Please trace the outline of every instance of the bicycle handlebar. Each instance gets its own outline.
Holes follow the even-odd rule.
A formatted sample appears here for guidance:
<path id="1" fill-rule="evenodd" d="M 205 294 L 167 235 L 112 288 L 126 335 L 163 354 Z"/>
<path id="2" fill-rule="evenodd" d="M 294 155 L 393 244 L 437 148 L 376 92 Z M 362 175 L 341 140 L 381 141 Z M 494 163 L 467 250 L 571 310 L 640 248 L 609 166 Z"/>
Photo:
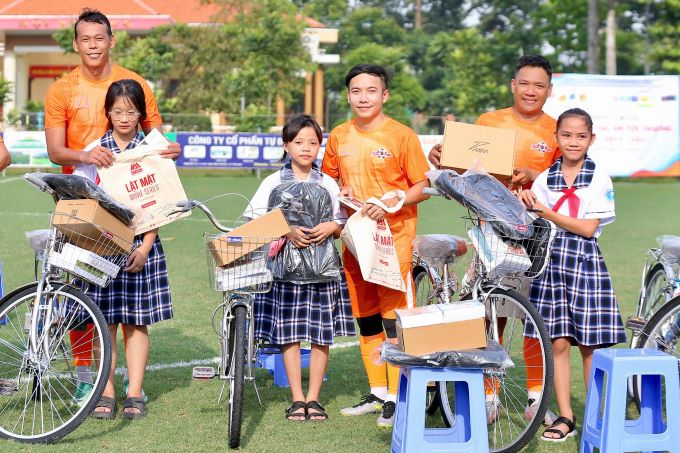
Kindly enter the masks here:
<path id="1" fill-rule="evenodd" d="M 191 199 L 176 202 L 177 209 L 167 214 L 169 216 L 181 212 L 186 212 L 190 211 L 195 208 L 200 208 L 206 215 L 213 224 L 217 229 L 223 232 L 229 232 L 233 230 L 233 228 L 222 225 L 217 219 L 207 206 L 201 202 L 197 200 Z"/>
<path id="2" fill-rule="evenodd" d="M 47 192 L 51 194 L 54 192 L 48 184 L 42 180 L 27 172 L 24 176 L 25 180 L 43 192 Z"/>
<path id="3" fill-rule="evenodd" d="M 423 194 L 434 196 L 443 196 L 443 195 L 438 189 L 430 187 L 427 187 L 423 188 Z"/>

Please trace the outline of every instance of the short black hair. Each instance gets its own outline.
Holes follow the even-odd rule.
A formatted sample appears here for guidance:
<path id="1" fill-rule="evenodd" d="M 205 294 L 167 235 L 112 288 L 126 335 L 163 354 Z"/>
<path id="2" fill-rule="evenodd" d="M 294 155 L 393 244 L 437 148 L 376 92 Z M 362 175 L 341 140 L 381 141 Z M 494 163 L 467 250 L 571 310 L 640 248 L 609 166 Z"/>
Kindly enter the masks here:
<path id="1" fill-rule="evenodd" d="M 545 57 L 537 55 L 524 55 L 519 58 L 517 64 L 515 71 L 515 78 L 520 69 L 527 67 L 536 67 L 544 69 L 548 75 L 548 76 L 551 81 L 553 72 L 552 67 L 550 63 Z"/>
<path id="2" fill-rule="evenodd" d="M 592 134 L 593 130 L 593 121 L 591 117 L 585 110 L 578 108 L 573 108 L 567 110 L 560 114 L 557 120 L 556 129 L 559 130 L 559 128 L 564 119 L 571 117 L 576 117 L 583 118 L 590 133 Z"/>
<path id="3" fill-rule="evenodd" d="M 351 68 L 347 74 L 345 80 L 346 87 L 349 88 L 350 82 L 353 78 L 361 74 L 369 74 L 380 78 L 382 82 L 384 91 L 389 88 L 389 84 L 390 76 L 384 67 L 376 64 L 358 64 Z"/>
<path id="4" fill-rule="evenodd" d="M 78 38 L 77 37 L 77 26 L 82 22 L 92 23 L 96 23 L 101 24 L 106 26 L 109 37 L 113 36 L 110 22 L 106 16 L 102 13 L 96 9 L 84 8 L 81 12 L 76 21 L 74 25 L 74 37 Z"/>
<path id="5" fill-rule="evenodd" d="M 323 136 L 321 128 L 316 120 L 310 114 L 295 114 L 284 124 L 282 131 L 282 140 L 284 144 L 292 142 L 302 129 L 306 127 L 312 127 L 314 130 L 320 145 L 323 140 Z M 281 161 L 285 160 L 287 153 L 284 148 L 284 150 Z"/>
<path id="6" fill-rule="evenodd" d="M 109 120 L 109 128 L 112 128 L 112 125 L 109 113 L 113 105 L 118 98 L 123 97 L 140 112 L 138 123 L 142 123 L 147 118 L 145 93 L 142 86 L 138 81 L 131 79 L 121 79 L 112 83 L 109 87 L 106 94 L 104 108 L 105 115 Z"/>

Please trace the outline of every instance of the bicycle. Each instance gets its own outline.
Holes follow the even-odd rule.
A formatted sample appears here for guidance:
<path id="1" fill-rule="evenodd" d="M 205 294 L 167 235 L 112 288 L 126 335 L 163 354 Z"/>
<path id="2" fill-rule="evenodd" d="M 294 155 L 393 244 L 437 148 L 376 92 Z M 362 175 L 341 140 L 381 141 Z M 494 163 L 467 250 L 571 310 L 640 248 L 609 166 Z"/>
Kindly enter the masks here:
<path id="1" fill-rule="evenodd" d="M 636 314 L 627 320 L 627 326 L 632 331 L 630 348 L 636 348 L 642 331 L 646 324 L 659 309 L 673 298 L 680 295 L 680 255 L 676 250 L 672 250 L 671 244 L 680 240 L 677 236 L 663 236 L 658 239 L 662 248 L 651 248 L 647 251 L 645 264 L 642 271 L 641 287 Z"/>
<path id="2" fill-rule="evenodd" d="M 487 412 L 492 417 L 488 426 L 490 452 L 515 452 L 525 446 L 537 432 L 547 412 L 552 390 L 553 369 L 551 340 L 541 316 L 533 305 L 515 289 L 524 277 L 525 268 L 508 269 L 504 271 L 496 269 L 492 272 L 488 257 L 480 258 L 479 243 L 472 242 L 477 250 L 460 285 L 455 274 L 450 268 L 466 252 L 465 241 L 457 236 L 437 235 L 441 245 L 429 249 L 436 250 L 435 257 L 418 254 L 418 247 L 414 247 L 413 270 L 418 304 L 452 303 L 457 292 L 459 300 L 474 299 L 483 302 L 486 307 L 487 337 L 501 344 L 516 366 L 510 369 L 492 369 L 484 371 L 486 389 L 491 391 L 491 399 L 487 394 Z M 536 412 L 527 416 L 526 408 L 527 396 L 525 383 L 529 370 L 524 358 L 524 333 L 526 326 L 530 326 L 537 336 L 539 350 L 532 353 L 540 355 L 543 362 L 542 389 L 538 398 Z M 428 413 L 432 416 L 438 409 L 446 427 L 452 427 L 455 421 L 452 383 L 437 382 L 429 394 L 430 402 Z M 469 234 L 481 240 L 480 232 L 487 231 L 490 225 L 472 213 L 465 218 Z M 504 252 L 492 246 L 484 251 L 499 260 Z M 434 188 L 425 190 L 428 194 L 451 198 Z M 532 245 L 525 242 L 523 248 L 530 251 Z M 515 229 L 516 225 L 506 224 L 505 229 Z M 427 240 L 428 236 L 422 236 L 415 240 Z M 529 252 L 530 259 L 536 258 Z M 536 271 L 534 277 L 541 273 Z"/>
<path id="3" fill-rule="evenodd" d="M 193 367 L 192 376 L 196 379 L 210 379 L 217 377 L 224 382 L 218 397 L 220 403 L 226 385 L 229 384 L 229 410 L 227 432 L 229 448 L 236 448 L 240 447 L 240 437 L 243 413 L 244 393 L 245 381 L 252 382 L 259 402 L 261 402 L 255 381 L 253 369 L 258 360 L 259 345 L 254 339 L 253 305 L 255 294 L 269 291 L 272 284 L 272 274 L 267 268 L 268 246 L 276 237 L 253 237 L 231 236 L 223 234 L 233 231 L 233 228 L 222 225 L 206 205 L 196 200 L 187 200 L 177 204 L 179 211 L 185 212 L 197 208 L 201 209 L 217 229 L 223 233 L 217 234 L 204 233 L 208 262 L 209 283 L 212 289 L 222 293 L 222 302 L 212 311 L 212 328 L 220 338 L 220 356 L 217 371 L 211 367 Z"/>
<path id="4" fill-rule="evenodd" d="M 133 243 L 114 235 L 93 234 L 105 228 L 62 212 L 54 212 L 51 217 L 50 228 L 35 253 L 42 265 L 38 280 L 13 290 L 0 301 L 0 412 L 0 438 L 32 443 L 48 443 L 63 437 L 77 428 L 94 409 L 104 390 L 111 369 L 111 342 L 107 323 L 100 310 L 86 293 L 90 284 L 105 287 L 115 277 L 126 260 Z M 74 363 L 75 352 L 91 357 L 92 390 L 79 404 L 75 398 L 78 386 L 84 382 L 77 375 Z M 92 342 L 73 344 L 68 333 L 73 330 L 83 330 L 94 335 Z M 42 191 L 55 195 L 55 191 L 42 180 L 28 174 L 24 178 Z"/>

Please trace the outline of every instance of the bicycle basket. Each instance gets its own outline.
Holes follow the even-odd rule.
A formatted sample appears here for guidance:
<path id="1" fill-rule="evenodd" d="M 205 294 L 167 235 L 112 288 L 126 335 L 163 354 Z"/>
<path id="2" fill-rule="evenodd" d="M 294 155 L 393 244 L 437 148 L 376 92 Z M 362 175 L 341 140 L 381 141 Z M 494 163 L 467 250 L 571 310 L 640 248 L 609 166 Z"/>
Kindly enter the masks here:
<path id="1" fill-rule="evenodd" d="M 530 237 L 520 240 L 511 239 L 500 232 L 525 227 L 525 225 L 504 224 L 502 229 L 496 229 L 498 221 L 493 224 L 475 217 L 466 217 L 466 229 L 474 247 L 480 259 L 488 278 L 519 276 L 533 278 L 539 276 L 545 269 L 549 261 L 551 248 L 556 230 L 554 224 L 544 219 L 538 218 L 532 222 L 533 233 Z"/>
<path id="2" fill-rule="evenodd" d="M 225 291 L 241 293 L 263 293 L 270 291 L 272 280 L 272 274 L 267 265 L 270 242 L 277 238 L 230 236 L 223 234 L 211 234 L 205 233 L 204 238 L 207 250 L 209 281 L 212 289 L 219 291 Z"/>
<path id="3" fill-rule="evenodd" d="M 48 265 L 64 270 L 71 274 L 98 286 L 105 287 L 117 276 L 121 268 L 125 263 L 132 247 L 132 241 L 118 236 L 104 228 L 88 221 L 63 213 L 52 213 L 51 229 L 54 240 L 50 242 L 46 253 Z"/>

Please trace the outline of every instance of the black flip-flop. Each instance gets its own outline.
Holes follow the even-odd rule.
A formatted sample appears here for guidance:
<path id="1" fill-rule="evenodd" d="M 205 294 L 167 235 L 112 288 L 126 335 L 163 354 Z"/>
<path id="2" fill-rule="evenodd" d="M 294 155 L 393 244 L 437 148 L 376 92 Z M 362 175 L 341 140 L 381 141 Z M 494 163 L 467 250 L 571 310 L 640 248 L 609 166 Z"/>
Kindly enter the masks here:
<path id="1" fill-rule="evenodd" d="M 92 418 L 104 420 L 111 420 L 115 418 L 116 414 L 116 400 L 113 398 L 105 396 L 101 396 L 98 401 L 93 412 L 90 413 L 90 417 Z M 96 408 L 105 408 L 110 410 L 108 411 L 97 411 Z"/>
<path id="2" fill-rule="evenodd" d="M 124 419 L 130 420 L 142 418 L 146 416 L 148 412 L 145 404 L 143 398 L 137 397 L 127 397 L 124 403 L 124 407 L 121 416 Z M 136 409 L 140 412 L 125 412 L 125 409 Z"/>

